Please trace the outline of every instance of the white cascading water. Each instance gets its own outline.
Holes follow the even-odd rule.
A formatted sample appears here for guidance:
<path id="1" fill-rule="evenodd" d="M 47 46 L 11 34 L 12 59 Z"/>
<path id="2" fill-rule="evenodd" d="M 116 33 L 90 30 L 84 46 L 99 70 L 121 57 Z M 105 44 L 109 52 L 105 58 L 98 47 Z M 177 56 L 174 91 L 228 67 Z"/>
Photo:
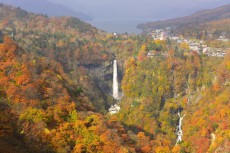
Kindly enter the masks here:
<path id="1" fill-rule="evenodd" d="M 177 136 L 176 145 L 180 142 L 182 141 L 183 132 L 182 129 L 182 121 L 185 116 L 185 113 L 181 118 L 181 115 L 179 111 L 178 110 L 179 122 L 179 123 L 177 127 L 176 132 Z"/>
<path id="2" fill-rule="evenodd" d="M 114 60 L 113 65 L 113 97 L 117 100 L 119 100 L 119 91 L 118 82 L 118 78 L 117 75 L 118 77 L 117 70 L 117 62 L 118 61 Z"/>

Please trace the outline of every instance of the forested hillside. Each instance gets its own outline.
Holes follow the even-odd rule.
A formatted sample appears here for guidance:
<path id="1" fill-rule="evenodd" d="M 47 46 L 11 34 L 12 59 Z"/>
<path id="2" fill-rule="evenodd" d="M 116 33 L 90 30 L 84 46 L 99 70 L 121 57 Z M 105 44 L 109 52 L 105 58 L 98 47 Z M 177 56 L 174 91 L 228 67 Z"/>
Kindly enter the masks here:
<path id="1" fill-rule="evenodd" d="M 223 33 L 221 32 L 225 32 L 227 37 L 230 38 L 229 24 L 230 14 L 230 5 L 226 5 L 221 7 L 213 9 L 201 11 L 189 16 L 174 19 L 162 20 L 163 21 L 150 22 L 145 24 L 141 24 L 137 26 L 138 28 L 143 30 L 146 34 L 152 30 L 157 29 L 163 29 L 168 27 L 173 28 L 171 32 L 175 35 L 176 34 L 180 34 L 186 37 L 190 36 L 190 37 L 194 36 L 195 38 L 197 35 L 201 35 L 200 38 L 201 38 L 203 34 L 203 38 L 208 34 L 212 34 L 217 37 L 218 37 Z"/>
<path id="2" fill-rule="evenodd" d="M 104 32 L 76 18 L 68 17 L 50 17 L 29 13 L 21 9 L 8 6 L 0 5 L 0 12 L 0 136 L 1 152 L 19 152 L 98 153 L 179 153 L 230 152 L 230 94 L 230 51 L 226 51 L 225 57 L 214 57 L 192 51 L 186 43 L 180 43 L 170 40 L 154 40 L 148 36 L 134 35 L 115 35 Z M 118 76 L 123 94 L 122 98 L 119 102 L 121 109 L 118 113 L 112 115 L 107 112 L 111 105 L 118 103 L 111 95 L 113 74 L 112 63 L 115 58 L 118 62 Z M 219 23 L 215 21 L 213 25 L 221 27 Z M 182 127 L 178 126 L 181 120 Z M 179 134 L 182 140 L 178 141 Z"/>
<path id="3" fill-rule="evenodd" d="M 137 144 L 145 142 L 133 140 L 132 136 L 137 136 L 131 132 L 128 134 L 126 129 L 118 122 L 114 118 L 108 119 L 103 114 L 97 113 L 97 111 L 88 98 L 81 89 L 79 85 L 72 82 L 64 72 L 62 68 L 59 64 L 52 60 L 31 56 L 22 49 L 9 38 L 5 36 L 0 45 L 0 57 L 1 61 L 0 74 L 0 83 L 1 87 L 0 94 L 1 98 L 0 105 L 1 109 L 0 118 L 1 123 L 0 130 L 0 140 L 3 144 L 7 144 L 1 151 L 7 150 L 14 153 L 15 148 L 6 148 L 10 146 L 18 145 L 24 153 L 28 150 L 35 152 L 86 152 L 134 152 L 138 149 Z M 26 144 L 26 148 L 22 144 Z M 20 142 L 15 143 L 16 140 Z"/>
<path id="4" fill-rule="evenodd" d="M 229 128 L 230 124 L 229 119 L 229 107 L 230 109 L 229 96 L 230 89 L 229 86 L 230 73 L 229 66 L 229 54 L 224 60 L 216 58 L 201 56 L 195 53 L 191 54 L 179 55 L 174 51 L 170 51 L 168 57 L 162 57 L 148 58 L 135 60 L 134 58 L 130 58 L 126 64 L 126 70 L 122 84 L 122 88 L 126 97 L 121 102 L 122 109 L 117 116 L 119 120 L 129 128 L 137 132 L 144 130 L 149 135 L 156 139 L 152 143 L 158 143 L 152 151 L 161 152 L 197 152 L 201 153 L 206 152 L 214 152 L 220 150 L 220 152 L 229 152 Z M 183 122 L 183 131 L 184 133 L 183 140 L 180 144 L 175 146 L 176 142 L 176 131 L 179 119 L 178 113 L 181 113 L 181 116 L 185 115 Z"/>
<path id="5" fill-rule="evenodd" d="M 43 15 L 40 15 L 29 13 L 21 9 L 3 5 L 0 6 L 1 20 L 0 26 L 5 34 L 11 35 L 14 40 L 23 48 L 28 52 L 34 56 L 37 55 L 41 57 L 47 57 L 48 59 L 52 59 L 61 64 L 64 70 L 73 81 L 80 82 L 84 89 L 91 99 L 97 98 L 98 102 L 94 104 L 100 111 L 105 112 L 105 110 L 111 102 L 110 98 L 107 95 L 110 94 L 111 88 L 111 80 L 103 81 L 107 78 L 111 76 L 111 62 L 117 53 L 118 58 L 122 60 L 128 56 L 132 55 L 134 51 L 137 51 L 140 46 L 137 42 L 138 37 L 133 35 L 131 39 L 124 38 L 123 36 L 114 37 L 112 34 L 107 34 L 76 18 L 70 17 L 53 17 L 49 18 Z M 86 76 L 89 70 L 94 75 Z M 100 83 L 102 85 L 101 89 L 97 89 Z M 102 92 L 100 90 L 106 91 L 106 95 Z"/>

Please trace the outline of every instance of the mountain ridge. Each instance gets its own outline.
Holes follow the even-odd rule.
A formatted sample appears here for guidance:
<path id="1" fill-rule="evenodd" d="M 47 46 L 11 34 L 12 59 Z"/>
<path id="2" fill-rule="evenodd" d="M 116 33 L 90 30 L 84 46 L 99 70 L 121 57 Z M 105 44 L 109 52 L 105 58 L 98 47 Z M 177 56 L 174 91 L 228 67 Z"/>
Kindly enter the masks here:
<path id="1" fill-rule="evenodd" d="M 38 0 L 40 1 L 32 0 L 22 0 L 18 1 L 12 0 L 0 0 L 0 3 L 2 3 L 10 5 L 24 9 L 27 11 L 35 13 L 47 14 L 49 16 L 71 16 L 76 17 L 80 19 L 85 21 L 89 21 L 92 20 L 92 17 L 84 13 L 75 11 L 60 4 L 55 4 L 49 1 L 45 0 Z M 31 7 L 34 6 L 36 7 Z"/>
<path id="2" fill-rule="evenodd" d="M 179 28 L 187 26 L 196 26 L 212 21 L 222 19 L 230 18 L 230 3 L 229 5 L 225 5 L 214 9 L 209 9 L 201 11 L 198 12 L 188 16 L 177 18 L 169 19 L 160 21 L 144 23 L 145 24 L 140 24 L 136 27 L 139 29 L 143 29 L 141 30 L 146 31 L 149 29 L 153 29 L 170 27 Z"/>

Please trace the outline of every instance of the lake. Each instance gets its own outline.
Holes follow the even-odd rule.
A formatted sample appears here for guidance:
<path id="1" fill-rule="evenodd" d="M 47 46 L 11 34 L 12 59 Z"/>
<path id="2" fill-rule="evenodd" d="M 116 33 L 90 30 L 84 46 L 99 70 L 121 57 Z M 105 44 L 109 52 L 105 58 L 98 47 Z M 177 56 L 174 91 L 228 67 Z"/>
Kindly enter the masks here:
<path id="1" fill-rule="evenodd" d="M 98 28 L 102 30 L 106 31 L 110 33 L 124 33 L 126 32 L 130 34 L 132 33 L 135 34 L 139 34 L 143 31 L 141 30 L 136 28 L 137 25 L 143 23 L 154 21 L 158 20 L 157 19 L 147 18 L 143 18 L 125 19 L 101 19 L 97 18 L 92 21 L 87 22 Z"/>

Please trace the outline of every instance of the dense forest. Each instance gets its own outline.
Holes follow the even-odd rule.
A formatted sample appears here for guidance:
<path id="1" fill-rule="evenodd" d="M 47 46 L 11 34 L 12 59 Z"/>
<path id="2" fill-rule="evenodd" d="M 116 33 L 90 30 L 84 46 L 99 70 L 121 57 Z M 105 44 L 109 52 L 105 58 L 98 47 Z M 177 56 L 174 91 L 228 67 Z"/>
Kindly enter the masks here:
<path id="1" fill-rule="evenodd" d="M 0 152 L 20 153 L 33 152 L 51 152 L 66 153 L 70 152 L 83 153 L 183 153 L 230 152 L 230 111 L 230 50 L 226 53 L 225 57 L 214 57 L 190 51 L 188 45 L 183 43 L 179 44 L 171 40 L 156 40 L 144 35 L 113 35 L 100 30 L 76 18 L 70 17 L 48 17 L 44 15 L 29 13 L 21 9 L 0 4 L 0 126 Z M 117 102 L 111 95 L 112 77 L 112 62 L 116 58 L 118 62 L 119 84 L 124 96 L 119 102 L 121 109 L 117 114 L 112 115 L 108 113 L 109 107 Z M 182 127 L 183 134 L 182 141 L 178 141 L 178 124 L 183 118 Z M 220 27 L 223 19 L 214 22 L 209 28 Z M 148 52 L 155 56 L 148 57 Z"/>

